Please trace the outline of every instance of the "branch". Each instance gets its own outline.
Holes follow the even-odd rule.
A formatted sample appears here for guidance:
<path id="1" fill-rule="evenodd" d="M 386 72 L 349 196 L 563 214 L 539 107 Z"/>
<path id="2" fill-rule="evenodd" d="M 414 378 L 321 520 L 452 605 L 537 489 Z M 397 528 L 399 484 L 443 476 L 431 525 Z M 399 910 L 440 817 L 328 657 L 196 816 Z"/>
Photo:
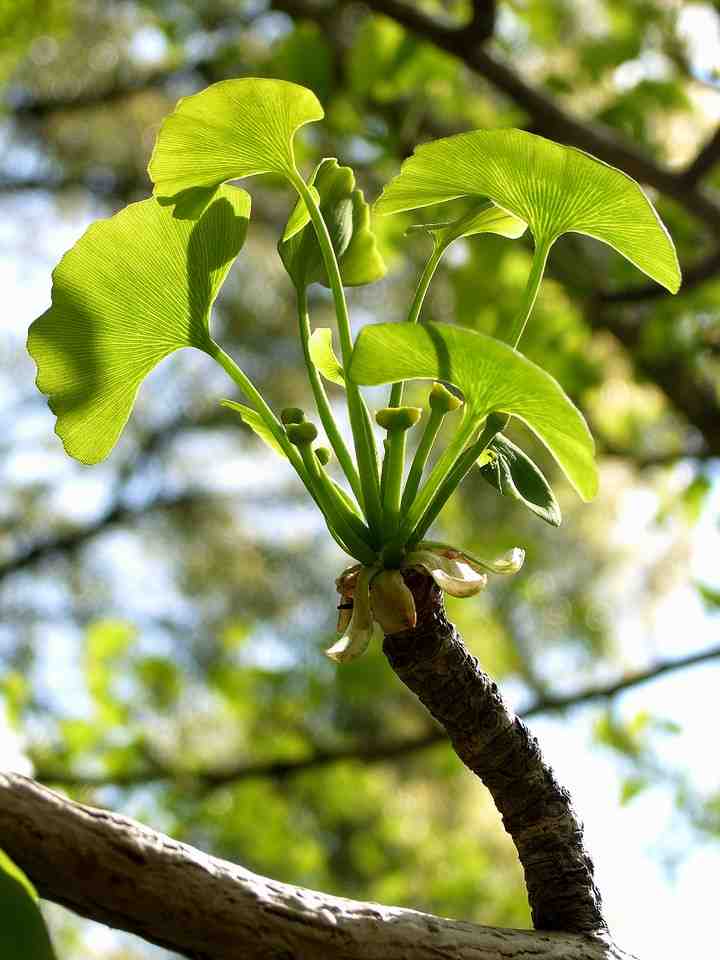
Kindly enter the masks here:
<path id="1" fill-rule="evenodd" d="M 658 284 L 652 283 L 610 291 L 598 291 L 596 298 L 599 303 L 604 305 L 642 303 L 662 298 L 667 296 L 667 291 Z M 720 271 L 720 249 L 713 251 L 701 260 L 692 265 L 682 267 L 682 282 L 681 295 L 715 277 Z"/>
<path id="2" fill-rule="evenodd" d="M 715 384 L 708 378 L 704 381 L 688 377 L 688 372 L 673 354 L 657 355 L 649 359 L 641 352 L 641 323 L 629 322 L 627 317 L 602 310 L 602 304 L 590 300 L 585 313 L 590 326 L 607 330 L 617 338 L 632 358 L 633 365 L 639 373 L 657 385 L 669 399 L 673 405 L 702 436 L 707 453 L 712 456 L 720 456 L 720 411 Z"/>
<path id="3" fill-rule="evenodd" d="M 365 5 L 374 11 L 390 17 L 403 26 L 459 59 L 522 107 L 528 115 L 532 124 L 541 129 L 544 135 L 581 148 L 609 163 L 620 167 L 636 179 L 652 186 L 675 199 L 716 233 L 720 218 L 720 201 L 687 181 L 685 177 L 658 165 L 648 156 L 606 126 L 581 120 L 558 105 L 555 99 L 527 83 L 520 75 L 480 44 L 470 28 L 450 28 L 396 0 L 365 0 Z M 272 5 L 281 8 L 304 8 L 304 15 L 313 16 L 310 8 L 301 3 L 281 1 Z"/>
<path id="4" fill-rule="evenodd" d="M 445 616 L 442 592 L 428 575 L 411 569 L 403 575 L 414 596 L 417 613 L 417 627 L 385 636 L 383 651 L 396 674 L 446 730 L 458 758 L 485 784 L 516 847 L 524 872 L 534 926 L 539 929 L 591 934 L 606 931 L 599 892 L 594 881 L 594 866 L 583 844 L 583 828 L 574 811 L 569 793 L 560 786 L 540 751 L 539 744 L 522 721 L 506 708 L 496 685 L 480 668 L 477 659 L 470 655 L 455 628 Z"/>
<path id="5" fill-rule="evenodd" d="M 447 735 L 442 728 L 433 728 L 427 732 L 411 737 L 373 743 L 351 744 L 341 748 L 327 749 L 317 748 L 304 757 L 239 764 L 232 766 L 183 770 L 155 761 L 152 767 L 111 775 L 85 775 L 43 766 L 34 766 L 35 777 L 42 782 L 72 788 L 96 788 L 107 786 L 126 788 L 156 782 L 173 781 L 197 784 L 202 788 L 213 789 L 249 779 L 284 779 L 346 761 L 373 764 L 404 758 L 447 741 Z M 665 674 L 692 667 L 720 657 L 720 643 L 681 658 L 661 661 L 643 670 L 632 673 L 604 684 L 593 685 L 572 693 L 561 695 L 546 694 L 517 713 L 524 720 L 543 713 L 560 712 L 598 700 L 607 700 L 627 690 L 652 681 Z"/>
<path id="6" fill-rule="evenodd" d="M 112 500 L 107 509 L 92 522 L 83 527 L 30 544 L 10 558 L 0 563 L 0 584 L 6 578 L 48 558 L 60 554 L 71 555 L 96 536 L 113 527 L 157 511 L 192 505 L 208 499 L 209 495 L 201 492 L 186 492 L 172 496 L 160 495 L 136 507 L 127 506 L 124 502 L 126 491 L 124 481 L 115 484 Z M 131 474 L 136 475 L 143 464 L 156 453 L 169 445 L 182 430 L 200 427 L 211 427 L 226 420 L 219 408 L 193 417 L 183 413 L 155 428 L 147 431 L 136 444 L 129 459 L 119 465 L 118 480 L 125 481 Z"/>
<path id="7" fill-rule="evenodd" d="M 416 960 L 498 960 L 533 956 L 533 960 L 631 960 L 604 938 L 500 929 L 436 917 L 410 910 L 344 899 L 264 878 L 229 862 L 205 854 L 120 815 L 74 803 L 20 775 L 0 773 L 0 834 L 5 851 L 30 877 L 41 896 L 67 907 L 80 915 L 135 934 L 148 941 L 196 960 L 266 960 L 270 957 L 294 957 L 312 960 L 333 956 L 343 960 L 403 960 L 411 955 Z"/>
<path id="8" fill-rule="evenodd" d="M 41 120 L 54 113 L 84 110 L 115 103 L 164 86 L 175 78 L 185 74 L 198 73 L 210 82 L 216 64 L 212 58 L 207 58 L 148 71 L 130 80 L 110 86 L 94 88 L 83 92 L 73 97 L 25 98 L 20 100 L 12 105 L 12 116 L 22 120 Z"/>
<path id="9" fill-rule="evenodd" d="M 124 198 L 134 193 L 148 193 L 150 189 L 150 182 L 145 176 L 114 173 L 108 176 L 82 175 L 12 178 L 0 177 L 0 194 L 39 191 L 59 193 L 65 190 L 76 189 L 86 190 L 97 195 Z"/>
<path id="10" fill-rule="evenodd" d="M 0 564 L 0 583 L 6 578 L 56 554 L 72 555 L 91 539 L 108 529 L 156 510 L 170 510 L 180 507 L 190 506 L 207 498 L 203 493 L 183 493 L 178 495 L 157 497 L 136 508 L 122 503 L 115 503 L 92 523 L 84 527 L 35 543 L 8 560 Z"/>
<path id="11" fill-rule="evenodd" d="M 695 158 L 688 166 L 682 174 L 682 176 L 689 185 L 694 185 L 707 174 L 711 171 L 714 166 L 720 161 L 720 126 L 712 136 L 699 151 Z"/>
<path id="12" fill-rule="evenodd" d="M 472 7 L 472 16 L 470 21 L 466 28 L 466 31 L 472 33 L 476 43 L 484 43 L 491 39 L 494 33 L 497 19 L 497 3 L 493 0 L 473 0 Z"/>

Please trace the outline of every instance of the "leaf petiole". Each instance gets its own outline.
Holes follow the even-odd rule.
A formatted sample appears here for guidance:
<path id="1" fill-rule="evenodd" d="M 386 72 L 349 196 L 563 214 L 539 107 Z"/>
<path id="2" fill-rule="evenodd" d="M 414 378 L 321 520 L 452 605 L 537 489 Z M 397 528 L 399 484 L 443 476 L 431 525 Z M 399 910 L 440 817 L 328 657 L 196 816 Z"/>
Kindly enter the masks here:
<path id="1" fill-rule="evenodd" d="M 404 544 L 415 539 L 416 528 L 424 516 L 435 495 L 461 455 L 477 429 L 477 421 L 466 412 L 454 436 L 438 460 L 420 492 L 402 521 L 393 543 Z"/>
<path id="2" fill-rule="evenodd" d="M 211 357 L 217 361 L 246 396 L 265 423 L 304 482 L 306 477 L 302 462 L 294 447 L 289 442 L 283 426 L 261 395 L 248 376 L 242 371 L 229 354 L 214 341 L 210 341 L 210 345 L 207 351 Z"/>
<path id="3" fill-rule="evenodd" d="M 385 444 L 386 451 L 383 466 L 383 498 L 384 540 L 389 541 L 396 532 L 400 519 L 401 490 L 404 467 L 407 431 L 419 421 L 422 413 L 421 409 L 416 407 L 403 407 L 399 408 L 387 407 L 376 413 L 376 421 L 387 433 Z"/>
<path id="4" fill-rule="evenodd" d="M 437 490 L 431 501 L 418 522 L 412 536 L 412 542 L 422 540 L 426 532 L 435 520 L 450 497 L 496 435 L 504 429 L 510 418 L 503 414 L 491 414 L 488 418 L 480 437 L 464 450 Z"/>
<path id="5" fill-rule="evenodd" d="M 328 397 L 316 367 L 310 355 L 309 343 L 311 331 L 307 302 L 307 291 L 303 288 L 297 290 L 298 323 L 303 354 L 319 417 L 332 448 L 358 502 L 363 506 L 363 496 L 358 474 L 349 452 L 343 440 L 333 416 Z"/>
<path id="6" fill-rule="evenodd" d="M 382 510 L 380 498 L 378 461 L 370 417 L 357 385 L 347 380 L 348 409 L 355 446 L 364 508 L 371 531 L 377 536 L 382 533 Z M 346 300 L 339 268 L 329 233 L 321 212 L 309 188 L 296 170 L 291 177 L 291 182 L 307 207 L 318 241 L 334 299 L 343 364 L 345 369 L 349 367 L 353 346 Z"/>
<path id="7" fill-rule="evenodd" d="M 537 239 L 530 271 L 519 309 L 507 334 L 503 339 L 516 349 L 536 300 L 543 277 L 547 258 L 553 241 Z"/>
<path id="8" fill-rule="evenodd" d="M 364 563 L 373 563 L 376 559 L 376 554 L 368 542 L 370 532 L 357 515 L 351 511 L 338 489 L 329 477 L 320 463 L 310 441 L 300 441 L 293 435 L 313 426 L 307 423 L 289 425 L 288 432 L 291 441 L 298 449 L 312 486 L 316 501 L 325 516 L 328 527 L 334 530 L 347 545 L 350 554 Z"/>
<path id="9" fill-rule="evenodd" d="M 433 239 L 433 250 L 426 263 L 418 282 L 414 296 L 407 318 L 407 323 L 417 323 L 430 283 L 445 250 L 446 246 Z M 392 385 L 388 406 L 396 407 L 401 405 L 404 391 L 404 381 Z"/>
<path id="10" fill-rule="evenodd" d="M 401 501 L 401 513 L 406 513 L 413 502 L 418 491 L 423 472 L 427 463 L 428 457 L 436 439 L 444 418 L 444 412 L 432 408 L 421 439 L 416 451 L 407 478 Z"/>

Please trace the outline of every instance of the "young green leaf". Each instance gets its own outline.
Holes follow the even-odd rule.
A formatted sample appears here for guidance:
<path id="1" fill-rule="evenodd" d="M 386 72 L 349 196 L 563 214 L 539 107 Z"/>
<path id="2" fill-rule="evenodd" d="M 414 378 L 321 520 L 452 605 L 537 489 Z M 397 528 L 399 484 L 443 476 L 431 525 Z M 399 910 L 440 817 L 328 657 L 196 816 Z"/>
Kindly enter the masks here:
<path id="1" fill-rule="evenodd" d="M 172 203 L 182 202 L 188 191 L 197 191 L 194 195 L 199 200 L 194 209 L 175 208 L 177 217 L 197 217 L 201 199 L 198 188 L 205 190 L 208 202 L 217 187 L 230 180 L 266 173 L 274 173 L 290 178 L 297 176 L 293 148 L 294 135 L 301 126 L 321 119 L 325 114 L 315 95 L 304 87 L 286 81 L 271 79 L 246 78 L 218 82 L 194 95 L 181 99 L 161 126 L 147 171 L 155 185 L 154 192 L 157 197 Z"/>
<path id="2" fill-rule="evenodd" d="M 342 365 L 334 352 L 332 341 L 332 330 L 328 328 L 316 328 L 312 333 L 309 340 L 309 351 L 311 360 L 315 366 L 325 378 L 341 386 L 345 387 L 345 377 Z"/>
<path id="3" fill-rule="evenodd" d="M 350 286 L 371 283 L 384 276 L 386 269 L 370 227 L 370 212 L 362 192 L 356 188 L 354 174 L 351 168 L 339 165 L 335 158 L 325 158 L 316 168 L 308 184 L 320 207 L 338 260 L 343 283 Z M 304 289 L 313 282 L 328 283 L 319 245 L 304 202 L 300 197 L 288 221 L 283 238 L 277 249 L 293 282 L 298 289 Z"/>
<path id="4" fill-rule="evenodd" d="M 532 460 L 518 447 L 501 434 L 497 434 L 488 446 L 484 463 L 480 464 L 480 474 L 503 495 L 516 499 L 523 503 L 534 513 L 553 526 L 559 526 L 561 522 L 561 511 L 550 486 L 542 473 Z"/>
<path id="5" fill-rule="evenodd" d="M 244 423 L 265 443 L 276 453 L 286 459 L 286 454 L 275 435 L 269 428 L 266 421 L 253 409 L 247 405 L 226 399 L 220 401 L 221 405 L 236 412 Z"/>
<path id="6" fill-rule="evenodd" d="M 462 390 L 465 400 L 465 415 L 478 428 L 490 412 L 500 412 L 518 417 L 535 433 L 548 448 L 583 499 L 592 499 L 597 491 L 597 472 L 594 460 L 594 444 L 584 419 L 554 378 L 506 344 L 472 330 L 445 324 L 416 325 L 392 323 L 365 327 L 360 333 L 353 352 L 349 376 L 357 385 L 376 385 L 414 379 L 435 379 L 453 384 Z"/>
<path id="7" fill-rule="evenodd" d="M 423 231 L 429 233 L 436 245 L 444 250 L 455 240 L 485 233 L 492 233 L 511 239 L 516 239 L 522 236 L 528 226 L 526 222 L 488 201 L 474 202 L 468 211 L 454 221 L 437 223 L 418 224 L 410 227 L 408 232 Z"/>
<path id="8" fill-rule="evenodd" d="M 643 272 L 674 293 L 680 286 L 680 272 L 674 246 L 659 216 L 639 185 L 623 172 L 579 150 L 551 142 L 542 137 L 519 130 L 478 130 L 430 142 L 418 147 L 384 191 L 376 205 L 378 212 L 390 214 L 435 204 L 466 196 L 487 198 L 528 223 L 538 247 L 547 247 L 566 231 L 589 235 L 613 247 Z"/>
<path id="9" fill-rule="evenodd" d="M 57 960 L 37 900 L 37 895 L 32 885 L 25 875 L 1 849 L 0 852 L 0 956 L 9 960 Z"/>
<path id="10" fill-rule="evenodd" d="M 94 223 L 60 262 L 53 274 L 52 306 L 31 325 L 27 346 L 38 367 L 37 384 L 57 418 L 56 431 L 70 456 L 89 464 L 103 460 L 113 448 L 130 414 L 139 385 L 156 364 L 178 348 L 194 346 L 207 351 L 211 343 L 208 326 L 209 312 L 226 274 L 245 241 L 251 200 L 245 191 L 229 186 L 222 187 L 199 221 L 175 220 L 171 211 L 151 199 L 132 204 L 114 216 Z"/>

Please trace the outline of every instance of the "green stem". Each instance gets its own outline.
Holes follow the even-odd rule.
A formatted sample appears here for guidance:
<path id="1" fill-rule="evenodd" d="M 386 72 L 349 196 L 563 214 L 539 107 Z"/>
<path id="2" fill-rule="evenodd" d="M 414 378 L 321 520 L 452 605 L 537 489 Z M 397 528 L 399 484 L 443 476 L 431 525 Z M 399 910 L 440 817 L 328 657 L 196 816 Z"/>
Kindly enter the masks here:
<path id="1" fill-rule="evenodd" d="M 339 431 L 331 410 L 328 397 L 317 369 L 310 356 L 309 341 L 311 332 L 306 289 L 302 288 L 297 290 L 298 300 L 298 319 L 301 343 L 309 380 L 315 400 L 319 416 L 329 441 L 358 502 L 362 505 L 363 500 L 359 477 L 352 459 Z"/>
<path id="2" fill-rule="evenodd" d="M 439 487 L 435 495 L 415 527 L 412 540 L 416 542 L 422 539 L 443 508 L 450 497 L 476 462 L 478 458 L 496 435 L 504 428 L 509 420 L 507 415 L 491 414 L 488 418 L 486 425 L 479 438 L 466 449 L 460 456 L 453 467 Z"/>
<path id="3" fill-rule="evenodd" d="M 429 418 L 419 445 L 416 450 L 408 475 L 401 501 L 401 513 L 406 513 L 416 496 L 429 454 L 433 446 L 445 415 L 442 411 L 431 409 Z"/>
<path id="4" fill-rule="evenodd" d="M 407 318 L 407 323 L 417 323 L 428 288 L 446 247 L 436 243 L 419 279 L 414 296 Z M 399 407 L 402 403 L 405 383 L 401 382 L 392 385 L 388 407 Z"/>
<path id="5" fill-rule="evenodd" d="M 530 272 L 523 295 L 520 307 L 504 340 L 516 348 L 524 330 L 534 305 L 541 284 L 548 255 L 552 241 L 540 240 L 536 239 L 536 243 Z"/>
<path id="6" fill-rule="evenodd" d="M 407 432 L 405 429 L 389 431 L 387 437 L 387 447 L 384 465 L 385 482 L 383 496 L 383 503 L 385 534 L 384 539 L 389 539 L 396 531 L 399 523 L 402 477 L 404 468 Z"/>
<path id="7" fill-rule="evenodd" d="M 238 366 L 232 358 L 216 342 L 212 341 L 208 352 L 223 368 L 230 377 L 243 392 L 260 415 L 277 440 L 281 447 L 305 485 L 309 489 L 307 474 L 301 459 L 295 447 L 289 442 L 285 429 L 249 378 Z"/>
<path id="8" fill-rule="evenodd" d="M 405 516 L 393 543 L 406 543 L 414 537 L 415 530 L 436 493 L 462 453 L 466 445 L 477 429 L 477 420 L 465 414 L 453 438 L 435 465 L 422 489 Z"/>
<path id="9" fill-rule="evenodd" d="M 326 518 L 328 526 L 336 531 L 349 548 L 350 554 L 363 563 L 374 563 L 377 556 L 366 539 L 371 534 L 358 517 L 351 512 L 338 491 L 318 461 L 315 453 L 310 444 L 305 444 L 299 448 L 301 457 L 315 492 L 317 502 Z"/>
<path id="10" fill-rule="evenodd" d="M 323 507 L 316 494 L 313 483 L 297 450 L 290 442 L 282 425 L 252 382 L 229 355 L 212 340 L 207 352 L 216 360 L 247 397 L 256 410 L 263 418 L 266 424 L 276 438 L 306 489 L 324 514 Z M 332 526 L 328 523 L 329 532 L 340 548 L 351 556 L 355 556 Z"/>
<path id="11" fill-rule="evenodd" d="M 346 385 L 350 422 L 353 435 L 365 511 L 371 529 L 376 536 L 380 536 L 382 529 L 382 511 L 379 488 L 379 473 L 377 455 L 371 421 L 358 387 L 347 378 Z M 296 172 L 290 180 L 305 203 L 317 237 L 334 300 L 344 369 L 348 371 L 353 347 L 348 311 L 339 268 L 329 233 L 321 212 L 313 196 L 300 174 Z"/>

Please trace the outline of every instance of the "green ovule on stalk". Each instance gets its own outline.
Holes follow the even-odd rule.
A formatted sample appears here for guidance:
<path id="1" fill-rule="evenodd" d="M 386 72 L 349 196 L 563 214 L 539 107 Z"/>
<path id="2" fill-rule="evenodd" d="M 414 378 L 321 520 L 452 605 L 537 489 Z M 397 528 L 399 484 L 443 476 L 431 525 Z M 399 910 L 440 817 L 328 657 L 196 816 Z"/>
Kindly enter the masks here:
<path id="1" fill-rule="evenodd" d="M 361 654 L 375 634 L 413 628 L 416 621 L 414 599 L 401 574 L 412 567 L 424 570 L 451 596 L 470 596 L 485 587 L 488 573 L 512 574 L 522 566 L 524 552 L 517 548 L 499 559 L 481 559 L 451 545 L 426 539 L 430 527 L 467 473 L 475 467 L 498 493 L 512 497 L 550 524 L 560 524 L 560 510 L 549 484 L 534 462 L 503 433 L 515 417 L 539 438 L 582 498 L 590 500 L 598 488 L 593 442 L 585 421 L 555 379 L 516 350 L 535 303 L 551 247 L 563 233 L 578 232 L 606 243 L 673 294 L 679 288 L 680 274 L 673 243 L 647 196 L 626 174 L 580 151 L 520 130 L 478 130 L 424 144 L 408 159 L 375 204 L 377 214 L 396 214 L 459 200 L 465 208 L 455 219 L 412 226 L 429 234 L 433 245 L 404 322 L 372 324 L 353 339 L 344 288 L 378 281 L 386 271 L 371 225 L 370 210 L 350 168 L 323 158 L 306 179 L 297 167 L 292 143 L 299 128 L 324 116 L 313 92 L 286 81 L 248 78 L 221 82 L 180 101 L 161 127 L 149 166 L 155 195 L 91 226 L 53 272 L 52 306 L 31 325 L 28 346 L 38 368 L 37 384 L 57 418 L 57 432 L 71 457 L 93 464 L 108 456 L 128 419 L 139 385 L 156 364 L 177 348 L 196 347 L 211 356 L 236 384 L 245 399 L 221 401 L 296 471 L 341 549 L 358 561 L 336 581 L 341 598 L 337 641 L 327 653 L 343 661 Z M 266 173 L 282 178 L 297 197 L 277 249 L 296 293 L 298 336 L 319 423 L 326 439 L 316 447 L 319 430 L 297 407 L 276 415 L 247 375 L 212 336 L 209 319 L 213 303 L 245 240 L 251 207 L 250 195 L 230 182 Z M 527 283 L 511 324 L 496 339 L 457 325 L 419 323 L 425 295 L 446 250 L 458 240 L 490 233 L 516 240 L 530 230 L 534 252 Z M 335 310 L 336 330 L 312 326 L 307 289 L 316 282 L 330 289 Z M 404 384 L 411 380 L 431 381 L 426 408 L 403 406 Z M 387 405 L 372 416 L 360 387 L 391 384 Z M 344 401 L 351 433 L 344 437 L 335 415 Z M 412 460 L 406 471 L 408 438 L 418 436 Z M 384 430 L 384 455 L 380 463 L 377 424 Z"/>

